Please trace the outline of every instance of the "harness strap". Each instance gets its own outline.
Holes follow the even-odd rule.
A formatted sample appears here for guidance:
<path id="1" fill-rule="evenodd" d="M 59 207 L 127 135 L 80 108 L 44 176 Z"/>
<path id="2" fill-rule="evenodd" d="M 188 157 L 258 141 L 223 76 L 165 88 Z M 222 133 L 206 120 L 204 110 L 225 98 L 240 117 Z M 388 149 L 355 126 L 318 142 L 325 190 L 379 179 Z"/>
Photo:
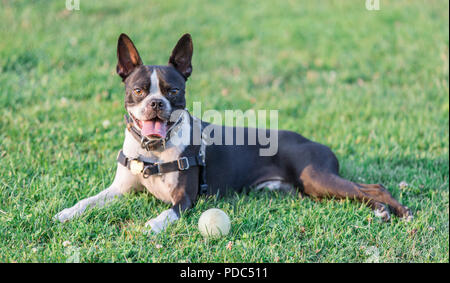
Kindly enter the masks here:
<path id="1" fill-rule="evenodd" d="M 208 185 L 206 181 L 206 136 L 204 132 L 202 131 L 202 127 L 201 120 L 197 118 L 194 116 L 192 116 L 194 121 L 194 123 L 196 123 L 202 134 L 201 143 L 199 151 L 199 155 L 202 159 L 202 161 L 204 165 L 200 167 L 199 182 L 199 195 L 206 194 L 208 193 Z"/>
<path id="2" fill-rule="evenodd" d="M 130 170 L 132 174 L 136 175 L 142 173 L 143 177 L 147 178 L 151 175 L 162 174 L 170 172 L 179 171 L 183 171 L 187 170 L 192 167 L 197 166 L 204 166 L 203 160 L 201 156 L 182 157 L 174 161 L 161 163 L 153 163 L 142 160 L 138 158 L 127 158 L 121 149 L 117 157 L 117 161 L 121 164 L 126 167 Z"/>

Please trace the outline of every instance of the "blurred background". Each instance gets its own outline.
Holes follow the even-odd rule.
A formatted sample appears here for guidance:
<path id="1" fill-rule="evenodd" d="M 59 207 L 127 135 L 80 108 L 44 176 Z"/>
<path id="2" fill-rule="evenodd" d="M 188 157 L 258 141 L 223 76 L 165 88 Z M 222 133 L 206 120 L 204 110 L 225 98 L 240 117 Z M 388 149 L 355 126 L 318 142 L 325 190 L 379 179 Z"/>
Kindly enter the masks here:
<path id="1" fill-rule="evenodd" d="M 448 0 L 396 1 L 380 0 L 380 10 L 367 10 L 365 1 L 207 1 L 94 1 L 80 0 L 79 10 L 66 8 L 66 0 L 41 1 L 0 0 L 0 208 L 7 216 L 10 211 L 20 211 L 38 223 L 46 221 L 42 211 L 48 216 L 80 199 L 97 192 L 111 181 L 115 166 L 114 159 L 123 142 L 123 85 L 115 72 L 117 39 L 120 33 L 129 34 L 147 65 L 166 64 L 172 49 L 182 34 L 191 33 L 194 42 L 193 73 L 187 84 L 187 107 L 192 110 L 192 101 L 202 101 L 202 109 L 279 109 L 280 128 L 296 131 L 311 139 L 330 146 L 338 155 L 344 176 L 355 181 L 382 183 L 416 211 L 433 211 L 428 214 L 440 236 L 430 239 L 422 247 L 427 256 L 420 259 L 434 258 L 426 251 L 435 246 L 437 259 L 448 260 L 448 199 L 449 95 L 448 73 L 449 49 Z M 34 243 L 35 238 L 8 231 L 5 239 L 15 239 L 16 243 Z M 0 215 L 0 221 L 35 231 L 23 220 Z M 416 258 L 408 252 L 408 243 L 399 243 L 406 251 L 406 259 Z M 402 191 L 397 185 L 405 180 L 410 186 Z"/>
<path id="2" fill-rule="evenodd" d="M 306 135 L 339 148 L 343 139 L 359 138 L 358 142 L 366 142 L 372 137 L 381 135 L 380 142 L 392 142 L 390 148 L 404 142 L 407 148 L 399 148 L 399 154 L 411 154 L 411 141 L 415 148 L 431 153 L 445 144 L 448 139 L 448 53 L 448 1 L 387 1 L 381 1 L 380 11 L 367 11 L 365 1 L 283 1 L 274 6 L 268 1 L 228 1 L 220 3 L 212 1 L 113 1 L 106 3 L 80 0 L 80 10 L 67 10 L 65 1 L 13 1 L 1 0 L 1 39 L 0 43 L 1 89 L 0 105 L 6 120 L 16 111 L 34 112 L 38 118 L 41 110 L 54 124 L 50 128 L 58 127 L 64 120 L 100 123 L 106 118 L 115 123 L 120 121 L 123 110 L 123 90 L 119 77 L 115 74 L 117 37 L 120 33 L 125 32 L 134 40 L 145 64 L 166 64 L 171 51 L 180 36 L 187 31 L 193 35 L 194 44 L 193 75 L 188 84 L 188 107 L 195 101 L 202 101 L 204 109 L 280 109 L 284 127 L 300 131 Z M 330 138 L 329 132 L 342 133 L 340 139 Z M 410 126 L 425 123 L 411 132 Z M 65 101 L 70 106 L 68 111 L 62 107 Z M 36 125 L 30 124 L 31 130 L 37 130 Z M 18 123 L 16 116 L 10 123 Z"/>

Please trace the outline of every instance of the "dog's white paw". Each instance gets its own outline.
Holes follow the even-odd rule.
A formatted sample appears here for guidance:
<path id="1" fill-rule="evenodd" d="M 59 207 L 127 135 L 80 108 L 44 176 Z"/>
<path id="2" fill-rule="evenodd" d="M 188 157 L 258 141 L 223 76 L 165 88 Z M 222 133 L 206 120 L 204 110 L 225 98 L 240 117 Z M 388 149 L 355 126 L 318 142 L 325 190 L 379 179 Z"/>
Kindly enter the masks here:
<path id="1" fill-rule="evenodd" d="M 145 223 L 146 233 L 149 234 L 153 233 L 156 234 L 160 233 L 165 228 L 163 223 L 155 218 L 153 218 Z"/>
<path id="2" fill-rule="evenodd" d="M 67 208 L 56 214 L 53 218 L 56 221 L 63 223 L 68 221 L 80 214 L 78 210 L 72 207 L 73 208 Z"/>
<path id="3" fill-rule="evenodd" d="M 178 217 L 172 208 L 164 211 L 159 215 L 155 218 L 151 219 L 145 223 L 146 231 L 148 234 L 153 233 L 157 234 L 164 230 L 169 224 L 177 220 L 179 218 Z"/>

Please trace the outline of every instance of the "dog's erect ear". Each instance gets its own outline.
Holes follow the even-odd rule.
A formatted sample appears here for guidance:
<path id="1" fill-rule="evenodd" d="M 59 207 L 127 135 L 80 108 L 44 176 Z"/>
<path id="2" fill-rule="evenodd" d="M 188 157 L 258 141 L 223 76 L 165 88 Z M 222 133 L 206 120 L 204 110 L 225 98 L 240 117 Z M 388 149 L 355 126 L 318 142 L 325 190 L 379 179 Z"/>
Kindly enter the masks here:
<path id="1" fill-rule="evenodd" d="M 117 53 L 118 61 L 116 69 L 117 73 L 121 76 L 123 80 L 132 73 L 135 68 L 143 64 L 138 52 L 136 48 L 131 40 L 127 35 L 122 33 L 119 37 L 118 42 L 117 49 Z"/>
<path id="2" fill-rule="evenodd" d="M 184 34 L 179 40 L 172 52 L 169 61 L 169 65 L 174 67 L 176 69 L 183 75 L 186 80 L 191 75 L 192 71 L 192 67 L 191 62 L 193 51 L 193 45 L 192 40 L 190 34 Z"/>

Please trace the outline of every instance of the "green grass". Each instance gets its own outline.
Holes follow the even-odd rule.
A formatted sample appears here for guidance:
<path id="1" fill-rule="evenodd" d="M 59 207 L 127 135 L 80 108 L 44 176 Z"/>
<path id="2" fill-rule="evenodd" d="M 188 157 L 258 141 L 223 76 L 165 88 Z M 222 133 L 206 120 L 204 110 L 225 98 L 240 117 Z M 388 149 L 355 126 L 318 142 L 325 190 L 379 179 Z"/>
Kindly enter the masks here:
<path id="1" fill-rule="evenodd" d="M 381 11 L 366 11 L 364 1 L 226 1 L 107 1 L 81 1 L 81 11 L 65 11 L 65 1 L 4 1 L 0 3 L 0 257 L 3 262 L 144 262 L 362 262 L 374 260 L 376 254 L 380 262 L 449 262 L 449 49 L 448 1 L 381 1 Z M 382 183 L 404 204 L 413 210 L 416 219 L 408 223 L 394 217 L 389 223 L 380 223 L 364 205 L 348 201 L 316 201 L 271 193 L 232 195 L 222 199 L 203 199 L 178 222 L 159 235 L 147 236 L 142 233 L 144 223 L 169 207 L 148 194 L 132 194 L 104 209 L 92 209 L 80 218 L 65 224 L 54 223 L 51 218 L 59 211 L 101 191 L 113 180 L 115 157 L 123 141 L 123 88 L 115 70 L 117 37 L 122 32 L 130 34 L 146 64 L 165 64 L 176 41 L 185 32 L 191 33 L 194 41 L 194 72 L 187 85 L 188 108 L 192 109 L 192 101 L 202 101 L 202 109 L 279 109 L 280 128 L 296 131 L 333 149 L 341 163 L 341 175 L 357 182 Z M 218 206 L 228 213 L 232 222 L 231 234 L 219 240 L 205 241 L 196 228 L 201 211 Z M 409 184 L 405 189 L 398 186 L 403 180 Z M 231 251 L 225 247 L 233 241 Z"/>

